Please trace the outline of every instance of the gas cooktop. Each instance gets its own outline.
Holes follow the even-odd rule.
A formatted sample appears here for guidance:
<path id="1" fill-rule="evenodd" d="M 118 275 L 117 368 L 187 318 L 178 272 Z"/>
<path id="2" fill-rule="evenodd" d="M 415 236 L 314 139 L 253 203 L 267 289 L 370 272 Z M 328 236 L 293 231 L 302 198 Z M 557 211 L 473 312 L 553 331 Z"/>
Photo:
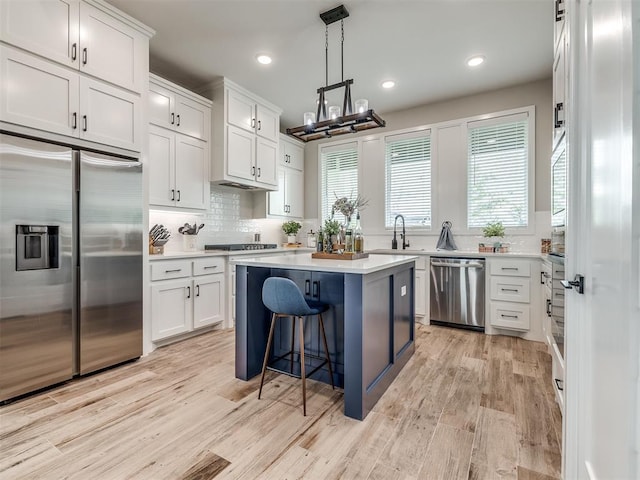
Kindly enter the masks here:
<path id="1" fill-rule="evenodd" d="M 236 251 L 245 250 L 256 250 L 273 249 L 277 248 L 277 244 L 266 244 L 249 243 L 245 244 L 221 244 L 205 245 L 205 251 L 210 250 Z"/>

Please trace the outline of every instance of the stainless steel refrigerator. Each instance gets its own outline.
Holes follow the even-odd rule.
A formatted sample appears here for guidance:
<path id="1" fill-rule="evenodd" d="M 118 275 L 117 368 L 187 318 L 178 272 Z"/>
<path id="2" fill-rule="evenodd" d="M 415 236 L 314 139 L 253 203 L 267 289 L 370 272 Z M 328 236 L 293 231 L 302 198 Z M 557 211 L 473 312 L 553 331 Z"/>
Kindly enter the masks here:
<path id="1" fill-rule="evenodd" d="M 0 133 L 0 402 L 84 374 L 139 357 L 142 352 L 142 165 L 134 159 L 116 157 Z"/>

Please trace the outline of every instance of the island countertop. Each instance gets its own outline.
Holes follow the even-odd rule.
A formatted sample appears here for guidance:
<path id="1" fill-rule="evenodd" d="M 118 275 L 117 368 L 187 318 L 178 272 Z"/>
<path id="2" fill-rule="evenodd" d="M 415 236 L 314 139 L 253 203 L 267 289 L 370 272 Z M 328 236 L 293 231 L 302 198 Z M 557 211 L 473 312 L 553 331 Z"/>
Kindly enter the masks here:
<path id="1" fill-rule="evenodd" d="M 288 256 L 254 257 L 237 259 L 232 262 L 233 264 L 253 267 L 276 268 L 325 272 L 361 274 L 364 275 L 415 261 L 418 257 L 414 255 L 400 255 L 370 254 L 369 257 L 355 260 L 313 259 L 310 254 L 297 254 L 299 255 Z"/>

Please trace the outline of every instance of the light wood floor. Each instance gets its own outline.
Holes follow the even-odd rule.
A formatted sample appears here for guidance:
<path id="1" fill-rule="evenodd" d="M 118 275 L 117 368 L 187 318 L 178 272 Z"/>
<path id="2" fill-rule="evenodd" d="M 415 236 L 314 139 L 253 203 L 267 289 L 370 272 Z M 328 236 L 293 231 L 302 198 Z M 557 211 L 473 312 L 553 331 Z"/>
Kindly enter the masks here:
<path id="1" fill-rule="evenodd" d="M 342 393 L 317 382 L 309 381 L 307 417 L 302 416 L 299 380 L 270 373 L 261 401 L 257 399 L 258 378 L 246 383 L 234 378 L 234 331 L 213 332 L 163 348 L 134 363 L 81 379 L 0 408 L 0 479 L 213 479 L 412 479 L 556 479 L 560 477 L 561 417 L 550 386 L 550 359 L 543 344 L 438 327 L 417 326 L 416 353 L 367 418 L 361 422 L 343 417 Z"/>

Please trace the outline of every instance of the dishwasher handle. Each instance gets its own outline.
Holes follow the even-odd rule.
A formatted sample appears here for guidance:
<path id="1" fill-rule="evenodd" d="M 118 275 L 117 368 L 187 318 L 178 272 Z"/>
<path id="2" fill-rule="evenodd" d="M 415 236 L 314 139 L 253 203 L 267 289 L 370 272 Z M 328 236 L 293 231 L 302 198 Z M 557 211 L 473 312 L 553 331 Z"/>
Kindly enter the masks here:
<path id="1" fill-rule="evenodd" d="M 431 261 L 431 266 L 441 267 L 464 268 L 480 269 L 485 267 L 482 263 L 477 262 L 462 264 L 464 263 L 453 263 L 435 262 Z"/>

